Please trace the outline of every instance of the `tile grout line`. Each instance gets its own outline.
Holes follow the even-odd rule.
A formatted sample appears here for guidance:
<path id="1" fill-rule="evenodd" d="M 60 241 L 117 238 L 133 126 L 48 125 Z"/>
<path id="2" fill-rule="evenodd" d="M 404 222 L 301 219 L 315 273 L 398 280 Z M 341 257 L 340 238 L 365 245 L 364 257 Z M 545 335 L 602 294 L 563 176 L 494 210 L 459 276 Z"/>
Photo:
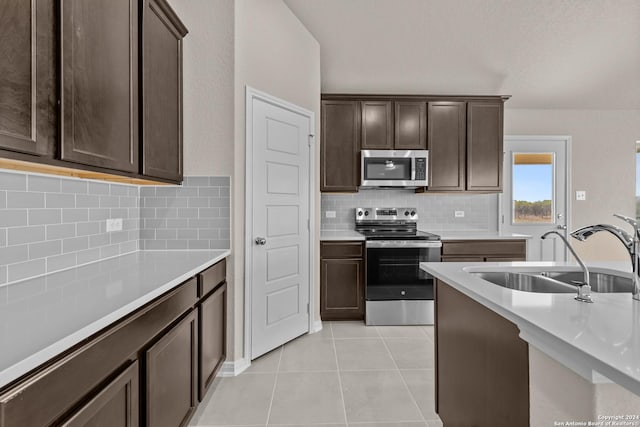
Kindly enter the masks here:
<path id="1" fill-rule="evenodd" d="M 280 371 L 280 366 L 282 358 L 282 355 L 284 351 L 284 346 L 283 344 L 280 348 L 280 352 L 278 360 L 278 364 L 276 368 L 274 383 L 272 390 L 272 393 L 269 405 L 269 407 L 266 421 L 264 425 L 267 426 L 269 423 L 273 403 L 275 395 L 276 388 L 278 380 L 278 376 Z"/>
<path id="2" fill-rule="evenodd" d="M 335 343 L 335 337 L 333 331 L 333 324 L 330 324 L 331 328 L 332 344 L 334 352 L 334 356 L 336 364 L 338 379 L 340 393 L 340 397 L 343 405 L 343 409 L 344 423 L 348 427 L 348 422 L 346 408 L 346 403 L 344 397 L 343 384 L 342 386 L 341 374 L 337 354 L 337 349 Z"/>
<path id="3" fill-rule="evenodd" d="M 413 394 L 407 384 L 395 360 L 384 338 L 382 338 L 382 342 L 394 364 L 402 382 L 411 397 L 411 399 L 419 414 L 423 422 L 428 423 L 418 404 Z"/>

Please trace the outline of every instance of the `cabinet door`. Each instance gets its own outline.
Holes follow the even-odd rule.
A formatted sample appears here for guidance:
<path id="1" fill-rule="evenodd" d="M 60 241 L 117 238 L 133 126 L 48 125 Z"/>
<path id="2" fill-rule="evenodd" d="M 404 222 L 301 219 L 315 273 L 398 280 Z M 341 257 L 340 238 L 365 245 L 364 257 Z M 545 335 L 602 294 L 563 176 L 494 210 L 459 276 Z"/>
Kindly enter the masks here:
<path id="1" fill-rule="evenodd" d="M 63 0 L 61 7 L 62 46 L 61 69 L 62 112 L 61 141 L 62 145 L 61 158 L 67 161 L 130 172 L 138 172 L 138 9 L 136 0 L 96 0 L 89 2 L 82 0 Z"/>
<path id="2" fill-rule="evenodd" d="M 362 259 L 321 259 L 321 296 L 320 300 L 321 319 L 326 320 L 364 319 L 364 263 Z"/>
<path id="3" fill-rule="evenodd" d="M 79 427 L 83 426 L 104 427 L 137 427 L 139 423 L 138 407 L 139 409 L 138 379 L 139 373 L 137 360 L 106 386 L 93 398 L 79 409 L 66 421 L 61 424 L 62 427 Z"/>
<path id="4" fill-rule="evenodd" d="M 51 157 L 55 154 L 57 125 L 56 118 L 56 39 L 54 30 L 55 18 L 55 2 L 44 0 L 31 1 L 19 0 L 3 0 L 0 10 L 0 55 L 3 59 L 0 63 L 0 148 Z"/>
<path id="5" fill-rule="evenodd" d="M 226 357 L 226 284 L 223 284 L 212 294 L 203 300 L 199 308 L 199 395 L 200 402 L 202 400 L 208 388 L 214 379 Z"/>
<path id="6" fill-rule="evenodd" d="M 488 191 L 502 191 L 503 143 L 503 102 L 468 102 L 467 107 L 467 190 Z"/>
<path id="7" fill-rule="evenodd" d="M 187 34 L 187 30 L 164 0 L 145 0 L 142 15 L 142 140 L 142 174 L 149 176 L 167 179 L 178 182 L 182 180 L 183 155 L 182 140 L 182 38 Z"/>
<path id="8" fill-rule="evenodd" d="M 436 284 L 436 320 L 435 324 L 436 344 L 436 381 L 437 411 L 444 424 L 453 426 L 504 427 L 529 425 L 528 347 L 526 342 L 519 338 L 519 330 L 514 324 L 442 282 L 438 280 Z"/>
<path id="9" fill-rule="evenodd" d="M 423 150 L 427 149 L 427 111 L 425 102 L 395 102 L 395 118 L 394 145 L 395 149 L 402 149 Z"/>
<path id="10" fill-rule="evenodd" d="M 359 171 L 360 159 L 359 143 L 360 139 L 360 110 L 358 101 L 326 101 L 322 101 L 321 118 L 321 191 L 332 192 L 357 192 L 360 181 Z"/>
<path id="11" fill-rule="evenodd" d="M 428 107 L 428 130 L 429 152 L 429 176 L 428 189 L 443 191 L 465 191 L 465 161 L 466 157 L 465 136 L 465 102 L 429 102 Z"/>
<path id="12" fill-rule="evenodd" d="M 393 113 L 391 101 L 361 101 L 362 127 L 362 133 L 361 148 L 364 150 L 378 149 L 389 150 L 393 149 Z"/>
<path id="13" fill-rule="evenodd" d="M 165 334 L 159 341 L 146 351 L 146 424 L 155 427 L 174 427 L 186 425 L 197 403 L 197 321 L 195 312 L 191 311 L 187 316 Z"/>

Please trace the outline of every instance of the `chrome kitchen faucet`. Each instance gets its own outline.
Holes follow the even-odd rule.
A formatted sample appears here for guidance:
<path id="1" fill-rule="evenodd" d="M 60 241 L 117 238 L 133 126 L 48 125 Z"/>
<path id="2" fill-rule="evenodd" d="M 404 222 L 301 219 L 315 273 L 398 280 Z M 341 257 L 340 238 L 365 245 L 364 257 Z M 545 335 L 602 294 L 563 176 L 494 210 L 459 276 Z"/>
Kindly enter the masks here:
<path id="1" fill-rule="evenodd" d="M 582 242 L 595 233 L 602 231 L 606 231 L 612 234 L 621 241 L 630 254 L 633 270 L 633 299 L 640 302 L 640 261 L 638 258 L 640 255 L 640 233 L 637 221 L 629 217 L 617 214 L 614 214 L 614 216 L 625 221 L 634 227 L 634 231 L 633 236 L 616 226 L 605 224 L 601 224 L 586 226 L 578 229 L 572 232 L 571 236 Z"/>
<path id="2" fill-rule="evenodd" d="M 593 299 L 591 297 L 591 289 L 589 279 L 589 272 L 587 266 L 577 254 L 568 241 L 564 235 L 554 229 L 545 233 L 541 237 L 541 239 L 546 239 L 548 235 L 555 234 L 559 236 L 573 255 L 583 271 L 583 282 L 574 282 L 578 288 L 578 295 L 574 298 L 579 301 L 589 303 L 593 303 Z"/>

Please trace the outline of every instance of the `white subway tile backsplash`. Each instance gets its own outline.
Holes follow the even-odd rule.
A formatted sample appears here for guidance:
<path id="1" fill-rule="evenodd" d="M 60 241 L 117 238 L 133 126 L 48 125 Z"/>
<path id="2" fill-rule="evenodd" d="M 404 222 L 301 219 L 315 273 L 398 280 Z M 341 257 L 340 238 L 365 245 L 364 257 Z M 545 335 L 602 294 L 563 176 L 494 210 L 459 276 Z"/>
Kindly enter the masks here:
<path id="1" fill-rule="evenodd" d="M 26 191 L 27 176 L 23 174 L 8 173 L 4 172 L 0 172 L 0 188 L 3 190 L 9 190 Z"/>
<path id="2" fill-rule="evenodd" d="M 46 193 L 46 208 L 56 208 L 75 207 L 75 194 L 51 193 Z"/>
<path id="3" fill-rule="evenodd" d="M 497 194 L 417 194 L 409 190 L 363 190 L 358 193 L 350 194 L 321 194 L 321 228 L 329 230 L 354 229 L 355 207 L 416 207 L 419 214 L 418 228 L 422 230 L 436 232 L 448 230 L 489 231 L 497 231 Z M 465 218 L 456 218 L 454 212 L 458 210 L 465 210 Z M 327 218 L 325 212 L 330 210 L 336 212 L 335 218 Z"/>
<path id="4" fill-rule="evenodd" d="M 3 264 L 12 264 L 22 262 L 29 260 L 29 244 L 23 244 L 21 245 L 16 245 L 8 247 L 4 247 L 0 248 L 0 258 L 3 262 Z"/>
<path id="5" fill-rule="evenodd" d="M 10 171 L 0 171 L 0 285 L 141 249 L 228 249 L 230 244 L 230 177 L 186 177 L 183 186 L 141 186 L 96 182 L 82 179 L 50 176 Z M 123 218 L 123 231 L 106 233 L 106 219 Z"/>
<path id="6" fill-rule="evenodd" d="M 45 208 L 45 197 L 44 193 L 40 193 L 8 191 L 6 194 L 6 200 L 7 208 Z"/>
<path id="7" fill-rule="evenodd" d="M 56 177 L 43 176 L 37 175 L 28 175 L 27 180 L 28 185 L 26 189 L 30 192 L 56 192 L 56 193 L 61 191 L 61 179 Z"/>
<path id="8" fill-rule="evenodd" d="M 24 226 L 28 225 L 28 211 L 25 209 L 2 209 L 0 212 L 0 227 L 9 227 Z"/>
<path id="9" fill-rule="evenodd" d="M 16 227 L 8 229 L 8 245 L 16 245 L 20 244 L 36 242 L 45 240 L 45 226 L 31 226 L 29 227 Z"/>
<path id="10" fill-rule="evenodd" d="M 64 179 L 61 183 L 61 192 L 64 193 L 83 194 L 87 193 L 88 185 L 86 181 L 78 179 Z"/>
<path id="11" fill-rule="evenodd" d="M 61 209 L 30 209 L 28 213 L 28 221 L 30 226 L 38 225 L 53 224 L 58 224 L 62 222 L 62 214 Z"/>
<path id="12" fill-rule="evenodd" d="M 9 282 L 17 281 L 31 277 L 38 276 L 46 273 L 46 263 L 44 258 L 42 259 L 38 259 L 25 262 L 12 264 L 8 265 L 8 274 L 7 274 Z"/>

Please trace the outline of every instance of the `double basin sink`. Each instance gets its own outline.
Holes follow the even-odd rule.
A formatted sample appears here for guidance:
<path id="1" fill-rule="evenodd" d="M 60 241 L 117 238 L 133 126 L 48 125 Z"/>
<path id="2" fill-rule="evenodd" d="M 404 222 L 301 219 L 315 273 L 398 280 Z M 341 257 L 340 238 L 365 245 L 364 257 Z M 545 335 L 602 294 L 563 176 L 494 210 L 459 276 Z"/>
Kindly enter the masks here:
<path id="1" fill-rule="evenodd" d="M 577 287 L 576 282 L 582 282 L 584 278 L 583 271 L 560 271 L 545 269 L 534 271 L 528 269 L 520 271 L 516 266 L 506 271 L 468 271 L 468 273 L 499 286 L 519 291 L 543 293 L 577 293 Z M 589 277 L 592 292 L 606 293 L 633 292 L 632 278 L 622 274 L 615 274 L 608 272 L 590 272 Z"/>

